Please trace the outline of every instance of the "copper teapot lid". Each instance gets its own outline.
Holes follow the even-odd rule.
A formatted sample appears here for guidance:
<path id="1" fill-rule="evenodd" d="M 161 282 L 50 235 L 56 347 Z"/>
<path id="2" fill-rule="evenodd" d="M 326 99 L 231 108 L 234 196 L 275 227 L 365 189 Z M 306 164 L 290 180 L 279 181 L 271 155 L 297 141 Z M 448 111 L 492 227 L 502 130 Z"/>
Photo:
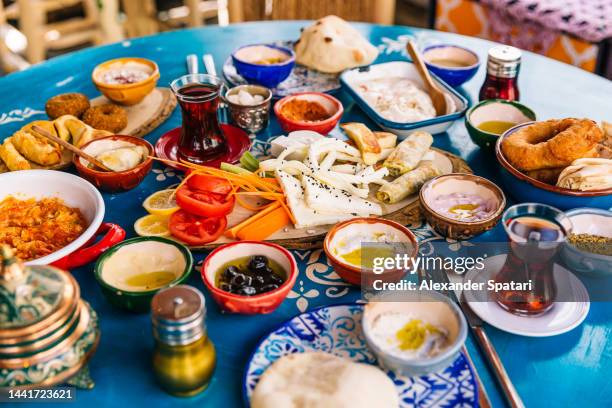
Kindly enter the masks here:
<path id="1" fill-rule="evenodd" d="M 54 316 L 76 302 L 79 297 L 79 290 L 74 279 L 67 274 L 55 268 L 46 266 L 25 267 L 8 246 L 2 245 L 0 249 L 0 331 L 8 330 L 14 335 L 16 330 L 37 324 Z M 0 338 L 5 337 L 0 334 Z"/>

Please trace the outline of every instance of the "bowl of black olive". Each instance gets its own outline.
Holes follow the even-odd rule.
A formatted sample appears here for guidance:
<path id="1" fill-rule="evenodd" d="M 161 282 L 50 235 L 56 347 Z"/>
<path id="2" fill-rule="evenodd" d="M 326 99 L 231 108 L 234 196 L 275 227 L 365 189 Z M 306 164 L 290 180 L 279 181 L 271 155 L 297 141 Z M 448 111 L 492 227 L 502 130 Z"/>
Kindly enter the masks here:
<path id="1" fill-rule="evenodd" d="M 269 313 L 276 309 L 285 298 L 295 283 L 298 272 L 297 264 L 292 254 L 284 248 L 276 244 L 266 242 L 248 241 L 241 241 L 220 246 L 209 255 L 203 264 L 201 271 L 202 278 L 211 295 L 221 308 L 227 311 L 244 314 L 254 314 Z"/>

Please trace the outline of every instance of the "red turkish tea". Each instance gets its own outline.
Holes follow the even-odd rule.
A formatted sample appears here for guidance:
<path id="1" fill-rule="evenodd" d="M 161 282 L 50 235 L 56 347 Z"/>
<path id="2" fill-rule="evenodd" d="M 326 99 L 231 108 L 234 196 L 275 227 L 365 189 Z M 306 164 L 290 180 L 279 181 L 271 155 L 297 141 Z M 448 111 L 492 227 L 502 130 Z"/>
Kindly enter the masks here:
<path id="1" fill-rule="evenodd" d="M 226 141 L 219 125 L 217 113 L 219 105 L 220 86 L 215 84 L 201 83 L 188 83 L 174 91 L 182 111 L 182 127 L 178 147 L 177 158 L 196 164 L 201 164 L 214 159 L 226 152 Z"/>

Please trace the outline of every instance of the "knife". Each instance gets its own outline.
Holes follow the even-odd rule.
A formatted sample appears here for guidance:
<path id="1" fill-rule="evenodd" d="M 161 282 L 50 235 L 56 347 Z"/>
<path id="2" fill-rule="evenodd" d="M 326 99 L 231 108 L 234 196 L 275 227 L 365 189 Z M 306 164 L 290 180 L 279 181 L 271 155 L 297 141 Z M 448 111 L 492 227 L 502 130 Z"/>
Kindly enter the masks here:
<path id="1" fill-rule="evenodd" d="M 526 408 L 506 371 L 501 360 L 483 327 L 484 323 L 482 319 L 475 314 L 467 303 L 463 294 L 459 301 L 454 291 L 446 294 L 457 302 L 465 317 L 471 330 L 474 335 L 481 350 L 485 356 L 495 375 L 498 382 L 502 388 L 505 398 L 512 408 Z M 439 278 L 441 282 L 447 283 L 451 282 L 445 270 L 435 270 L 436 274 L 436 278 Z M 479 390 L 485 390 L 480 380 L 477 375 Z M 486 392 L 482 392 L 486 400 L 486 404 L 491 405 Z"/>

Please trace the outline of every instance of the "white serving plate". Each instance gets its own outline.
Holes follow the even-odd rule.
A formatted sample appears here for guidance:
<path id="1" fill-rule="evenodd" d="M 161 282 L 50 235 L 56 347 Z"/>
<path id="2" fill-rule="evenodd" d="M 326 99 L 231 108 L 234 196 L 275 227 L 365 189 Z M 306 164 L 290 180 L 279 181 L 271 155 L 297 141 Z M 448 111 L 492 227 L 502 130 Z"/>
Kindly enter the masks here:
<path id="1" fill-rule="evenodd" d="M 54 262 L 72 253 L 86 244 L 89 239 L 95 234 L 102 222 L 105 212 L 105 206 L 101 194 L 92 184 L 82 178 L 68 173 L 51 170 L 25 170 L 0 174 L 0 201 L 10 196 L 20 199 L 33 198 L 39 200 L 43 198 L 56 197 L 62 199 L 66 206 L 79 208 L 88 223 L 87 229 L 73 242 L 57 251 L 43 257 L 26 262 L 25 265 L 46 265 Z"/>
<path id="2" fill-rule="evenodd" d="M 555 302 L 552 309 L 542 315 L 525 317 L 512 314 L 505 310 L 494 301 L 480 301 L 475 294 L 469 291 L 464 292 L 469 306 L 482 320 L 499 329 L 517 335 L 532 337 L 548 337 L 565 333 L 579 326 L 587 316 L 590 308 L 590 301 L 588 293 L 581 281 L 570 272 L 559 264 L 555 264 L 553 269 L 554 277 L 557 285 L 558 293 L 573 293 L 572 297 L 575 301 Z M 505 253 L 489 257 L 485 261 L 485 270 L 498 272 L 503 266 L 506 259 Z M 495 274 L 482 273 L 475 268 L 467 272 L 465 281 L 482 282 Z"/>
<path id="3" fill-rule="evenodd" d="M 402 77 L 412 80 L 425 90 L 425 87 L 421 78 L 413 63 L 406 61 L 395 61 L 371 65 L 364 68 L 357 68 L 346 71 L 339 77 L 342 85 L 349 93 L 364 112 L 382 128 L 403 138 L 416 131 L 423 131 L 433 134 L 438 134 L 447 131 L 454 121 L 461 118 L 465 113 L 468 107 L 468 101 L 460 94 L 434 74 L 431 75 L 436 85 L 446 93 L 448 111 L 446 115 L 439 116 L 431 119 L 409 123 L 403 123 L 391 121 L 384 118 L 367 102 L 363 98 L 358 91 L 358 85 L 365 82 L 382 78 L 395 77 Z"/>

